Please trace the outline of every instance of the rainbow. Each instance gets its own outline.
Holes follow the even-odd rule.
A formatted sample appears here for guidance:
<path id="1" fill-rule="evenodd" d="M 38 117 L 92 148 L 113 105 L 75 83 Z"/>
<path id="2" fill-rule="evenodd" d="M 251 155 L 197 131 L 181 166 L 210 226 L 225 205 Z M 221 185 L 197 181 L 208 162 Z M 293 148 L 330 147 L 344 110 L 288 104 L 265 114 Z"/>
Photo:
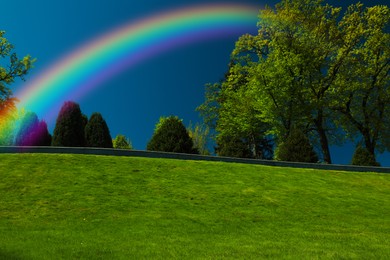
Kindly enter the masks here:
<path id="1" fill-rule="evenodd" d="M 86 44 L 58 61 L 42 72 L 30 82 L 23 86 L 15 95 L 20 101 L 18 107 L 33 111 L 41 115 L 45 115 L 44 119 L 49 121 L 57 114 L 53 114 L 54 107 L 66 100 L 77 100 L 91 91 L 105 81 L 124 70 L 136 65 L 141 62 L 158 54 L 185 44 L 226 36 L 238 36 L 243 33 L 256 29 L 257 16 L 259 7 L 235 4 L 223 4 L 221 5 L 208 5 L 189 7 L 155 15 L 148 18 L 126 24 Z"/>

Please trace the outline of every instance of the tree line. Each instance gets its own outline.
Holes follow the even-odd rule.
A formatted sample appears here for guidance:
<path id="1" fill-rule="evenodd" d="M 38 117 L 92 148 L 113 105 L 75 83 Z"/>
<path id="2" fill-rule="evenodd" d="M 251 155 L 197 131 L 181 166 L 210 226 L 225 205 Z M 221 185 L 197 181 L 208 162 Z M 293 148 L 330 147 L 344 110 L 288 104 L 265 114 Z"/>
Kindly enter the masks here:
<path id="1" fill-rule="evenodd" d="M 255 158 L 315 161 L 319 159 L 310 152 L 303 158 L 289 158 L 291 146 L 308 146 L 302 151 L 309 151 L 313 145 L 322 162 L 332 163 L 329 145 L 334 144 L 341 144 L 348 140 L 357 143 L 356 158 L 365 157 L 373 165 L 378 165 L 375 158 L 378 152 L 390 151 L 390 43 L 389 26 L 390 14 L 388 6 L 380 5 L 366 8 L 360 3 L 350 5 L 343 15 L 341 8 L 332 6 L 321 0 L 282 0 L 275 8 L 267 7 L 259 12 L 258 33 L 254 35 L 246 34 L 239 38 L 232 53 L 228 71 L 221 82 L 207 85 L 205 101 L 198 109 L 208 125 L 216 130 L 216 154 Z"/>
<path id="2" fill-rule="evenodd" d="M 62 106 L 57 117 L 55 127 L 52 136 L 49 132 L 45 121 L 40 121 L 35 113 L 20 111 L 18 117 L 12 123 L 12 128 L 0 138 L 1 145 L 32 146 L 82 147 L 118 148 L 119 149 L 132 149 L 131 141 L 123 135 L 119 134 L 112 140 L 109 128 L 105 120 L 101 114 L 97 112 L 93 113 L 89 118 L 81 112 L 80 105 L 72 101 L 67 101 Z M 156 125 L 154 133 L 147 145 L 147 150 L 181 153 L 201 154 L 209 154 L 206 145 L 206 141 L 207 134 L 198 124 L 193 127 L 186 128 L 180 118 L 173 116 L 160 118 Z"/>
<path id="3" fill-rule="evenodd" d="M 390 13 L 388 5 L 381 5 L 365 8 L 361 3 L 353 4 L 343 13 L 341 8 L 332 6 L 321 0 L 283 0 L 273 8 L 268 6 L 259 12 L 258 33 L 254 35 L 245 34 L 239 38 L 232 53 L 227 73 L 220 82 L 206 85 L 205 102 L 198 107 L 205 124 L 186 128 L 178 117 L 162 117 L 157 124 L 153 135 L 147 146 L 147 150 L 209 154 L 207 143 L 210 134 L 216 142 L 215 154 L 225 156 L 293 161 L 333 163 L 329 146 L 335 144 L 340 145 L 349 140 L 357 144 L 352 163 L 362 165 L 378 165 L 375 154 L 390 150 L 390 38 L 389 29 Z M 46 122 L 38 120 L 35 114 L 17 110 L 10 86 L 17 78 L 23 79 L 36 61 L 28 55 L 20 59 L 13 51 L 13 47 L 4 36 L 4 32 L 0 30 L 0 57 L 9 58 L 0 69 L 0 145 L 37 145 L 78 146 L 131 148 L 130 140 L 121 134 L 112 140 L 108 127 L 100 113 L 94 113 L 89 119 L 81 113 L 79 105 L 73 102 L 66 102 L 59 113 L 53 135 L 48 134 Z"/>

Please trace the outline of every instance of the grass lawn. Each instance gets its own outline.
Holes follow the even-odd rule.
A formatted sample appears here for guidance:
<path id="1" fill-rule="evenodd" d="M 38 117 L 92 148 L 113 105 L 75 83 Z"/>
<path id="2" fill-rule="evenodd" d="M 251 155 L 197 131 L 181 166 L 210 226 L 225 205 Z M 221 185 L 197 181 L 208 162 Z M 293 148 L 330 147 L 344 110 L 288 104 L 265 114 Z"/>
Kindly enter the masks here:
<path id="1" fill-rule="evenodd" d="M 390 174 L 361 173 L 284 168 L 226 163 L 82 155 L 1 154 L 0 159 L 0 259 L 144 259 L 148 258 L 167 259 L 219 259 L 224 258 L 241 259 L 276 258 L 291 259 L 326 259 L 331 258 L 390 259 Z"/>

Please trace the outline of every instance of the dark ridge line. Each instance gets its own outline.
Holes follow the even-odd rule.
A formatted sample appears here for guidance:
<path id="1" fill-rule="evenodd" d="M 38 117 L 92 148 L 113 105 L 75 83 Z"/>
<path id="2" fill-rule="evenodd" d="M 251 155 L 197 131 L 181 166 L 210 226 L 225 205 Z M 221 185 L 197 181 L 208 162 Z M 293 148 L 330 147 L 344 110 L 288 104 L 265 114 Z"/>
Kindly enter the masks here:
<path id="1" fill-rule="evenodd" d="M 269 166 L 300 168 L 343 171 L 366 172 L 386 173 L 390 173 L 390 168 L 386 167 L 375 167 L 344 165 L 305 163 L 287 162 L 268 160 L 250 159 L 234 158 L 228 157 L 210 156 L 187 154 L 147 151 L 99 148 L 79 147 L 34 147 L 6 146 L 0 146 L 0 153 L 30 153 L 65 154 L 74 154 L 97 155 L 120 156 L 155 158 L 175 159 L 186 160 L 209 161 L 251 164 L 255 164 Z"/>

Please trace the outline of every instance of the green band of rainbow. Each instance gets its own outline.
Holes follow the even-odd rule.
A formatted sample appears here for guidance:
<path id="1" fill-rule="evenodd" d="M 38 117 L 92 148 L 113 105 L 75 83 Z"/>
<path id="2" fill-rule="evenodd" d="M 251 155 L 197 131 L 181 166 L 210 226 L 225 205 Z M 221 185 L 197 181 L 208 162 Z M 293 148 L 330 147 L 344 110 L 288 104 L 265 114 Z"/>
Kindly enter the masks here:
<path id="1" fill-rule="evenodd" d="M 18 107 L 22 107 L 42 115 L 48 115 L 55 105 L 60 105 L 66 100 L 77 98 L 88 93 L 100 84 L 117 73 L 159 53 L 183 44 L 228 35 L 238 35 L 255 29 L 259 7 L 231 4 L 210 5 L 185 8 L 147 18 L 137 22 L 128 24 L 112 31 L 102 37 L 92 41 L 59 61 L 33 79 L 30 83 L 25 84 L 16 95 L 20 102 Z M 43 118 L 48 121 L 52 118 Z"/>

